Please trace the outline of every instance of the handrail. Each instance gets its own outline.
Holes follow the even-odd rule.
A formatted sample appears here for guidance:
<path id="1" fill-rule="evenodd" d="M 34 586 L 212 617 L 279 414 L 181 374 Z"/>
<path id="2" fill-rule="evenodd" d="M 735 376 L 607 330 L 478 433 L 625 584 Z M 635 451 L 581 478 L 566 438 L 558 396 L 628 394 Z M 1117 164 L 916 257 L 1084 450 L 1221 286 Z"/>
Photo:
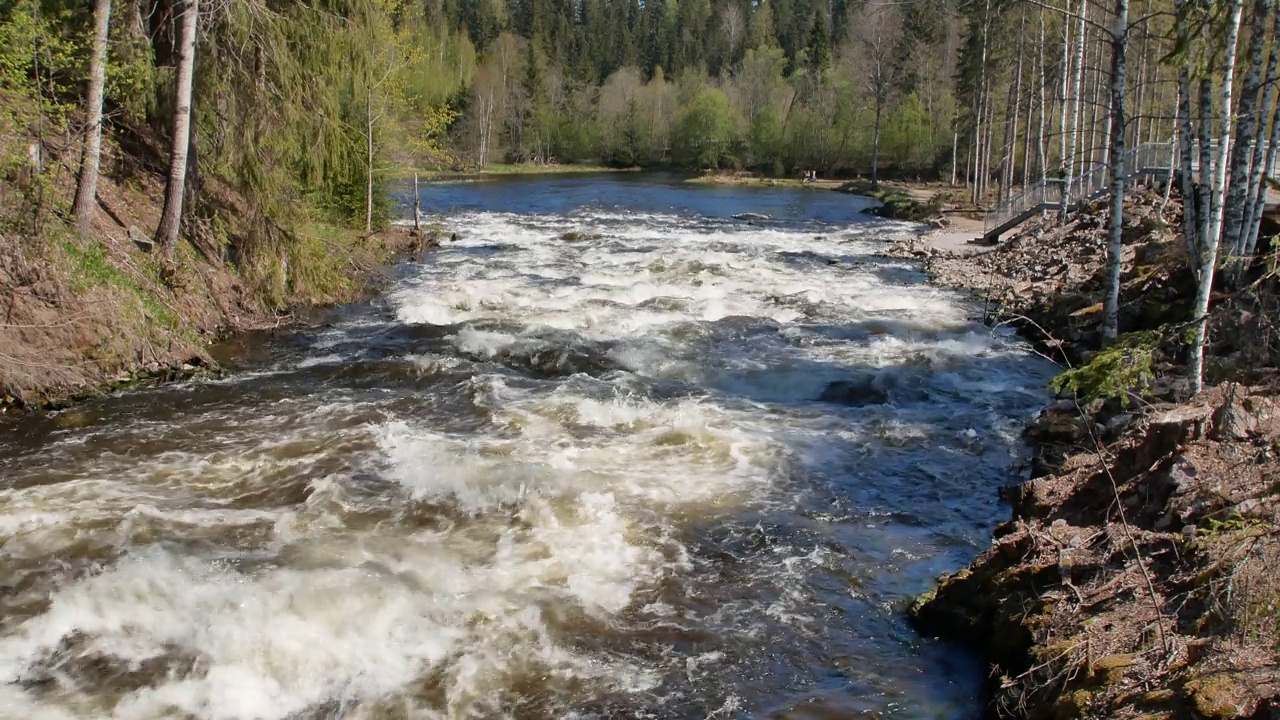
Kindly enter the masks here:
<path id="1" fill-rule="evenodd" d="M 1070 179 L 1069 190 L 1065 187 L 1069 181 L 1065 178 L 1045 178 L 1026 187 L 1023 191 L 1004 200 L 988 211 L 984 218 L 984 238 L 989 239 L 1044 210 L 1059 210 L 1080 205 L 1104 193 L 1110 185 L 1110 163 L 1101 163 Z M 1144 143 L 1124 151 L 1125 179 L 1141 176 L 1168 176 L 1171 168 L 1176 172 L 1179 168 L 1173 166 L 1176 149 L 1174 142 L 1160 143 Z M 1273 156 L 1265 175 L 1275 177 L 1278 158 Z M 1199 171 L 1199 157 L 1193 157 L 1190 164 L 1193 171 Z M 1216 150 L 1219 141 L 1211 140 L 1209 149 Z M 1263 143 L 1264 151 L 1269 149 L 1269 143 Z"/>

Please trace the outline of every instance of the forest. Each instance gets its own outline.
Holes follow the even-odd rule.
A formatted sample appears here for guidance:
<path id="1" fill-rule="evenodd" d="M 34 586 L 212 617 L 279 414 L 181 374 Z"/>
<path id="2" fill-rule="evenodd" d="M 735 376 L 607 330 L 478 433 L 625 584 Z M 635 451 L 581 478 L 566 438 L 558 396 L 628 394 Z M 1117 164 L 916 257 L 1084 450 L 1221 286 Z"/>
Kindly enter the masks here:
<path id="1" fill-rule="evenodd" d="M 162 215 L 155 230 L 165 276 L 172 273 L 172 252 L 183 229 L 247 263 L 263 248 L 293 247 L 303 238 L 380 227 L 390 218 L 389 182 L 421 169 L 483 169 L 496 163 L 563 164 L 750 170 L 771 175 L 936 179 L 966 188 L 978 208 L 1054 179 L 1069 191 L 1082 186 L 1086 172 L 1108 180 L 1117 211 L 1123 210 L 1126 148 L 1159 142 L 1178 149 L 1187 243 L 1197 277 L 1212 276 L 1220 238 L 1234 278 L 1257 248 L 1264 166 L 1274 165 L 1277 59 L 1274 0 L 911 0 L 656 0 L 314 0 L 7 0 L 0 4 L 0 163 L 6 224 L 28 234 L 71 217 L 83 231 L 92 216 L 100 166 L 121 183 L 149 169 L 166 177 Z M 329 253 L 319 244 L 301 266 L 319 265 Z M 1113 307 L 1105 331 L 1115 336 Z"/>
<path id="2" fill-rule="evenodd" d="M 1112 7 L 1101 3 L 927 0 L 912 1 L 712 0 L 582 0 L 341 0 L 295 3 L 248 0 L 81 2 L 62 0 L 10 0 L 0 5 L 0 90 L 8 97 L 5 134 L 34 133 L 46 147 L 80 137 L 99 103 L 109 132 L 143 128 L 170 135 L 184 18 L 195 17 L 191 113 L 196 173 L 219 175 L 276 214 L 275 202 L 295 195 L 329 216 L 368 227 L 384 217 L 383 181 L 407 169 L 482 168 L 494 163 L 568 164 L 747 170 L 782 176 L 815 170 L 826 176 L 940 178 L 971 187 L 975 202 L 1045 176 L 1101 163 L 1108 148 Z M 1141 0 L 1130 33 L 1128 141 L 1172 140 L 1176 99 L 1175 8 L 1156 0 Z M 90 84 L 98 19 L 105 23 L 105 85 L 95 100 Z M 11 170 L 30 154 L 11 142 L 5 162 Z"/>

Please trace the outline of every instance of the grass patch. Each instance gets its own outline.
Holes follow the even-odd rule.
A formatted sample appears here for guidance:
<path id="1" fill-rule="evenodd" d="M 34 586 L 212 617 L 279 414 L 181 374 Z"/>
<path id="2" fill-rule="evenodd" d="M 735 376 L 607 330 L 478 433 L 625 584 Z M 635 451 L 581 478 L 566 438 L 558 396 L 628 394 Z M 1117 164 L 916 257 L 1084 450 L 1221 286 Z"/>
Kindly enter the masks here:
<path id="1" fill-rule="evenodd" d="M 69 263 L 73 282 L 73 289 L 82 292 L 98 287 L 108 287 L 118 289 L 135 300 L 145 319 L 172 330 L 179 329 L 178 316 L 153 292 L 129 274 L 112 263 L 105 249 L 99 244 L 66 240 L 62 246 L 63 252 Z M 144 262 L 143 272 L 158 281 L 159 273 L 158 260 L 149 256 Z"/>

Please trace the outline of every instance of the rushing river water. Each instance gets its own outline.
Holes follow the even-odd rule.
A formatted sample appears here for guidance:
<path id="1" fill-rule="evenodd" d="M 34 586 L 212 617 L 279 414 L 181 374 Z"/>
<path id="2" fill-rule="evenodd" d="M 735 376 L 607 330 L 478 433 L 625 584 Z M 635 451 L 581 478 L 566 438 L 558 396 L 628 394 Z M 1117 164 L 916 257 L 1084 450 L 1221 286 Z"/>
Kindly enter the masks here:
<path id="1" fill-rule="evenodd" d="M 342 718 L 964 718 L 976 714 L 982 669 L 971 656 L 913 635 L 902 615 L 908 598 L 976 554 L 1003 513 L 995 494 L 1021 458 L 1020 427 L 1043 401 L 1047 368 L 1010 335 L 983 328 L 966 298 L 931 287 L 911 264 L 873 256 L 885 238 L 911 229 L 858 214 L 865 201 L 831 192 L 680 187 L 662 177 L 592 176 L 426 186 L 422 199 L 459 238 L 401 271 L 382 299 L 331 313 L 319 328 L 239 340 L 218 351 L 234 370 L 225 377 L 126 393 L 0 429 L 0 718 L 191 718 L 224 720 Z M 769 222 L 734 220 L 745 212 L 768 214 Z"/>

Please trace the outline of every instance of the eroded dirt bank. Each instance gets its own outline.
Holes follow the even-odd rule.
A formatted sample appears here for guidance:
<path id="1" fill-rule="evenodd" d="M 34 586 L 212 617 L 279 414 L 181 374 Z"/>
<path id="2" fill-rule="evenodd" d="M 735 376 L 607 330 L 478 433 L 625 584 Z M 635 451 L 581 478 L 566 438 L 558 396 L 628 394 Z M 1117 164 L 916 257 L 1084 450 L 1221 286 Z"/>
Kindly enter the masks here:
<path id="1" fill-rule="evenodd" d="M 1236 290 L 1214 297 L 1209 390 L 1189 399 L 1183 379 L 1181 333 L 1192 286 L 1180 240 L 1172 231 L 1179 223 L 1176 199 L 1162 213 L 1159 195 L 1139 193 L 1127 211 L 1121 343 L 1101 352 L 1095 335 L 1101 300 L 1105 209 L 1090 209 L 1062 228 L 1051 217 L 986 252 L 967 256 L 931 248 L 927 238 L 898 245 L 889 252 L 921 257 L 937 283 L 979 292 L 993 321 L 1019 324 L 1042 352 L 1077 372 L 1067 376 L 1059 397 L 1026 432 L 1036 454 L 1026 483 L 1005 490 L 1014 516 L 996 531 L 992 547 L 966 569 L 945 577 L 910 608 L 915 624 L 927 634 L 960 639 L 985 652 L 991 670 L 991 716 L 1022 718 L 1134 717 L 1162 718 L 1280 717 L 1280 673 L 1277 668 L 1280 609 L 1280 507 L 1280 407 L 1275 388 L 1274 280 L 1257 271 Z"/>
<path id="2" fill-rule="evenodd" d="M 0 194 L 0 414 L 61 404 L 72 399 L 145 380 L 185 376 L 211 367 L 206 345 L 233 332 L 291 323 L 299 309 L 354 300 L 379 283 L 387 259 L 428 248 L 433 242 L 393 227 L 366 237 L 317 224 L 287 229 L 253 218 L 233 191 L 209 181 L 176 249 L 176 276 L 161 278 L 159 254 L 149 238 L 159 219 L 164 186 L 157 168 L 135 166 L 139 159 L 116 149 L 109 153 L 99 189 L 98 209 L 91 230 L 83 235 L 72 228 L 66 207 L 74 188 L 69 173 L 47 191 L 47 206 L 33 208 L 19 193 Z"/>

